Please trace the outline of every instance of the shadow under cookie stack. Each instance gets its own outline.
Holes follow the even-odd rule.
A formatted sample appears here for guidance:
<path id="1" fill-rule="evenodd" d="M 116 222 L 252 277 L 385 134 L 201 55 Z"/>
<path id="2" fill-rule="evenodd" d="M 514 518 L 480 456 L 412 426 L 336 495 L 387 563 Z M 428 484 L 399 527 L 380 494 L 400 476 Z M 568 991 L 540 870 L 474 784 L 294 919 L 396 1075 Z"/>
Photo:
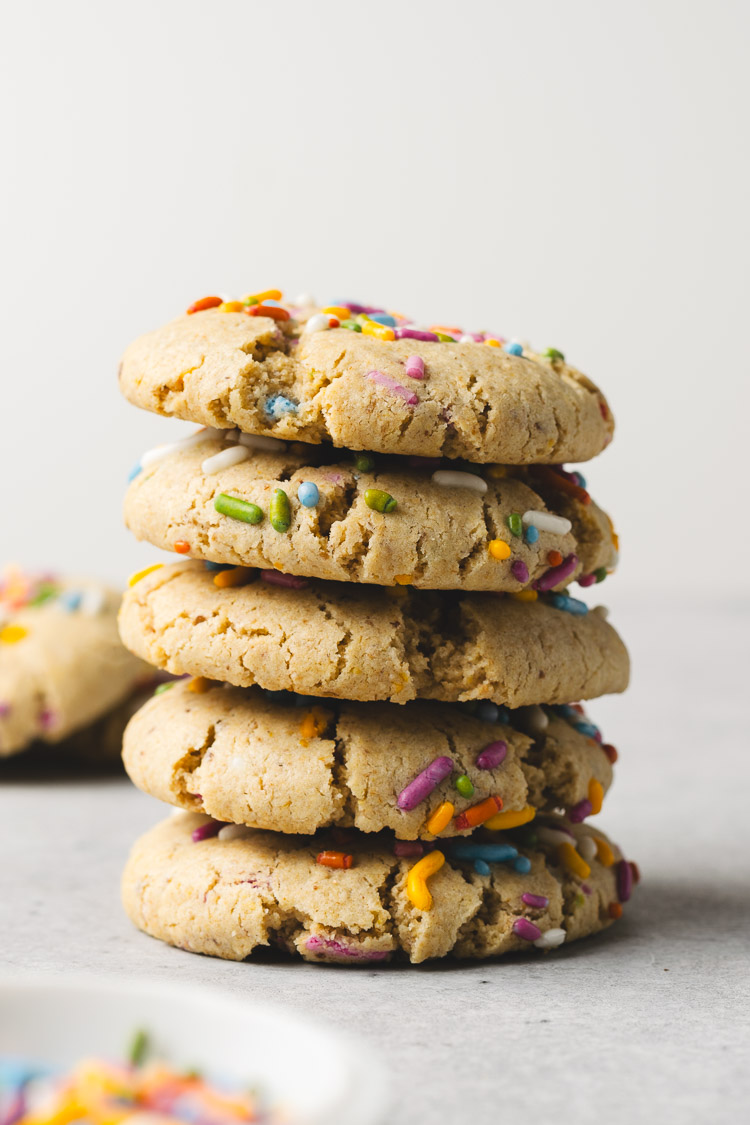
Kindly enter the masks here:
<path id="1" fill-rule="evenodd" d="M 239 960 L 266 944 L 318 961 L 355 964 L 549 949 L 604 928 L 620 916 L 638 872 L 594 821 L 612 780 L 615 752 L 576 702 L 627 687 L 628 654 L 602 608 L 591 609 L 568 588 L 599 583 L 616 564 L 616 541 L 609 518 L 590 498 L 581 474 L 562 465 L 591 459 L 611 441 L 614 423 L 602 393 L 553 349 L 540 353 L 492 334 L 414 325 L 397 315 L 347 302 L 321 309 L 305 298 L 286 306 L 277 290 L 234 301 L 204 298 L 173 322 L 131 344 L 120 367 L 120 389 L 134 405 L 206 427 L 186 439 L 144 455 L 132 479 L 125 502 L 126 523 L 136 536 L 182 557 L 134 576 L 121 606 L 120 635 L 133 653 L 183 680 L 162 687 L 128 724 L 124 761 L 133 782 L 177 812 L 135 843 L 122 883 L 125 908 L 138 928 L 183 949 Z"/>

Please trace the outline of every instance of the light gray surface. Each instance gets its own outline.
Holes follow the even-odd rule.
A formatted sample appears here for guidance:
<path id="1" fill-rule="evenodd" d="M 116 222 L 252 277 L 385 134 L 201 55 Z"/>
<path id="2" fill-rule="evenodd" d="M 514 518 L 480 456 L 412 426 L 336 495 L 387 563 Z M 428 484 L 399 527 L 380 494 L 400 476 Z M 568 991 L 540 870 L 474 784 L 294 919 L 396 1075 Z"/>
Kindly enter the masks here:
<path id="1" fill-rule="evenodd" d="M 749 615 L 735 607 L 675 605 L 654 601 L 620 605 L 614 619 L 629 639 L 636 670 L 630 695 L 592 703 L 591 712 L 621 751 L 616 783 L 601 822 L 639 863 L 645 876 L 621 923 L 604 935 L 549 956 L 475 964 L 349 970 L 271 960 L 245 964 L 223 963 L 168 948 L 132 930 L 118 904 L 118 874 L 132 839 L 158 819 L 163 809 L 121 780 L 41 781 L 19 775 L 19 766 L 0 768 L 0 839 L 3 857 L 0 902 L 4 962 L 21 970 L 79 970 L 213 984 L 249 997 L 275 998 L 369 1037 L 384 1053 L 395 1077 L 392 1125 L 431 1125 L 440 1121 L 482 1125 L 506 1121 L 630 1122 L 642 1115 L 661 1123 L 742 1120 L 750 1093 L 747 1065 L 748 921 L 747 735 L 743 697 Z"/>

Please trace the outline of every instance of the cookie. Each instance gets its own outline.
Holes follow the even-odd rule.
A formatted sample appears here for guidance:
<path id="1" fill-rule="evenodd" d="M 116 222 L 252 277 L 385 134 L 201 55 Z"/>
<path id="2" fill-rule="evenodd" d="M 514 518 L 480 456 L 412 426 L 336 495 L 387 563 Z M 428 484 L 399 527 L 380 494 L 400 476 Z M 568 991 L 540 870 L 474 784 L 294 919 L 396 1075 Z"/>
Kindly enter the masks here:
<path id="1" fill-rule="evenodd" d="M 469 832 L 501 809 L 496 824 L 533 820 L 536 811 L 572 810 L 573 818 L 597 812 L 612 780 L 611 748 L 602 749 L 596 728 L 572 708 L 507 712 L 488 706 L 502 721 L 487 721 L 470 713 L 466 705 L 415 702 L 399 708 L 385 703 L 331 703 L 270 697 L 258 689 L 239 689 L 199 680 L 179 683 L 151 698 L 131 720 L 124 737 L 123 760 L 132 781 L 148 794 L 181 808 L 207 813 L 217 820 L 288 833 L 313 833 L 322 827 L 345 826 L 371 833 L 387 829 L 403 840 L 443 838 Z M 524 727 L 534 730 L 534 738 L 522 732 Z"/>
<path id="2" fill-rule="evenodd" d="M 329 463 L 310 464 L 310 452 L 326 452 L 307 445 L 273 451 L 253 450 L 205 430 L 203 440 L 188 439 L 186 446 L 147 464 L 131 483 L 125 502 L 125 521 L 131 532 L 158 547 L 217 562 L 269 569 L 324 579 L 386 585 L 404 584 L 433 589 L 516 591 L 540 582 L 560 590 L 582 574 L 588 583 L 614 566 L 617 557 L 610 520 L 579 487 L 586 501 L 554 489 L 554 473 L 540 474 L 540 491 L 535 491 L 533 472 L 501 469 L 502 477 L 442 469 L 409 468 L 404 459 L 380 466 L 372 456 Z M 278 523 L 274 505 L 286 505 L 285 519 Z M 383 511 L 382 495 L 393 498 Z M 542 494 L 550 497 L 551 512 Z"/>
<path id="3" fill-rule="evenodd" d="M 211 309 L 186 315 L 136 340 L 126 351 L 119 370 L 120 389 L 129 401 L 144 409 L 222 429 L 236 426 L 247 433 L 388 453 L 514 464 L 550 464 L 588 460 L 601 452 L 612 438 L 614 423 L 608 406 L 599 389 L 551 348 L 544 355 L 516 345 L 492 346 L 470 339 L 447 340 L 403 338 L 390 341 L 344 328 L 312 332 L 295 319 L 273 319 L 282 309 L 266 316 Z"/>
<path id="4" fill-rule="evenodd" d="M 52 577 L 34 578 L 14 569 L 8 571 L 0 586 L 0 756 L 14 754 L 36 741 L 59 743 L 99 718 L 131 694 L 137 684 L 154 673 L 122 647 L 117 630 L 118 593 L 93 582 Z"/>
<path id="5" fill-rule="evenodd" d="M 179 812 L 137 840 L 123 875 L 123 905 L 138 928 L 181 949 L 242 961 L 260 946 L 276 946 L 312 961 L 371 965 L 405 955 L 413 964 L 440 957 L 484 958 L 504 953 L 552 947 L 600 931 L 620 915 L 633 883 L 634 869 L 598 830 L 554 821 L 535 830 L 536 844 L 523 844 L 528 835 L 493 833 L 491 841 L 455 840 L 419 858 L 398 857 L 392 850 L 399 845 L 351 831 L 336 839 L 294 837 L 233 826 L 217 837 L 218 824 L 199 814 Z M 348 863 L 352 866 L 330 867 L 319 861 Z"/>
<path id="6" fill-rule="evenodd" d="M 153 569 L 126 591 L 120 614 L 121 637 L 128 648 L 155 666 L 176 674 L 188 673 L 235 684 L 355 700 L 386 700 L 402 703 L 417 697 L 449 701 L 487 699 L 514 707 L 538 703 L 562 703 L 626 689 L 630 665 L 626 649 L 600 608 L 579 617 L 541 599 L 527 604 L 510 595 L 434 593 L 399 587 L 391 591 L 360 586 L 291 579 L 305 588 L 295 589 L 259 581 L 240 587 L 219 588 L 205 565 L 191 561 Z M 274 572 L 270 579 L 289 579 Z"/>

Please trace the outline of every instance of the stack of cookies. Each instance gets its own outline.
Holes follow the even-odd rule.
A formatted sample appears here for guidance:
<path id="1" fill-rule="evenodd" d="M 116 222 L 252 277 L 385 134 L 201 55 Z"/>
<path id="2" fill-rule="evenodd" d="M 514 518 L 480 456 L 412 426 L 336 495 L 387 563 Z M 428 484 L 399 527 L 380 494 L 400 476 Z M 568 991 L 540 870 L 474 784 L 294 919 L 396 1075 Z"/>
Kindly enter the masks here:
<path id="1" fill-rule="evenodd" d="M 120 613 L 121 637 L 133 653 L 184 680 L 163 687 L 130 722 L 123 745 L 126 768 L 138 787 L 180 810 L 136 843 L 124 875 L 125 910 L 140 929 L 185 949 L 238 960 L 269 944 L 316 962 L 367 963 L 393 958 L 484 957 L 510 951 L 550 948 L 601 929 L 620 916 L 637 872 L 593 822 L 611 782 L 616 753 L 576 702 L 627 687 L 628 654 L 602 608 L 590 609 L 569 587 L 598 584 L 616 564 L 616 541 L 609 518 L 591 499 L 582 476 L 562 465 L 592 458 L 612 440 L 613 420 L 602 393 L 554 348 L 540 353 L 496 335 L 408 322 L 403 316 L 346 301 L 320 309 L 304 298 L 285 306 L 276 290 L 233 301 L 205 297 L 167 326 L 136 341 L 126 352 L 119 375 L 122 392 L 136 406 L 204 426 L 187 439 L 145 454 L 135 471 L 125 502 L 126 523 L 136 536 L 183 558 L 133 576 Z"/>

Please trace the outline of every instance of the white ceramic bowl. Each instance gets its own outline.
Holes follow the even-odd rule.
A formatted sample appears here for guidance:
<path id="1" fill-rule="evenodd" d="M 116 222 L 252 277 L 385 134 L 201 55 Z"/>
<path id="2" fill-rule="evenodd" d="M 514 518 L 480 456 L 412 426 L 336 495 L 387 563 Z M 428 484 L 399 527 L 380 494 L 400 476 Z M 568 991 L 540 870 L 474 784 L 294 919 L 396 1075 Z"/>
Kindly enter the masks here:
<path id="1" fill-rule="evenodd" d="M 287 1009 L 195 985 L 176 986 L 142 980 L 124 982 L 85 976 L 51 977 L 33 976 L 0 977 L 0 1053 L 68 1067 L 82 1057 L 96 1055 L 123 1060 L 135 1031 L 145 1029 L 156 1052 L 177 1066 L 196 1067 L 205 1073 L 261 1089 L 271 1105 L 282 1105 L 295 1125 L 379 1125 L 384 1119 L 387 1103 L 385 1070 L 379 1056 L 363 1042 Z"/>

